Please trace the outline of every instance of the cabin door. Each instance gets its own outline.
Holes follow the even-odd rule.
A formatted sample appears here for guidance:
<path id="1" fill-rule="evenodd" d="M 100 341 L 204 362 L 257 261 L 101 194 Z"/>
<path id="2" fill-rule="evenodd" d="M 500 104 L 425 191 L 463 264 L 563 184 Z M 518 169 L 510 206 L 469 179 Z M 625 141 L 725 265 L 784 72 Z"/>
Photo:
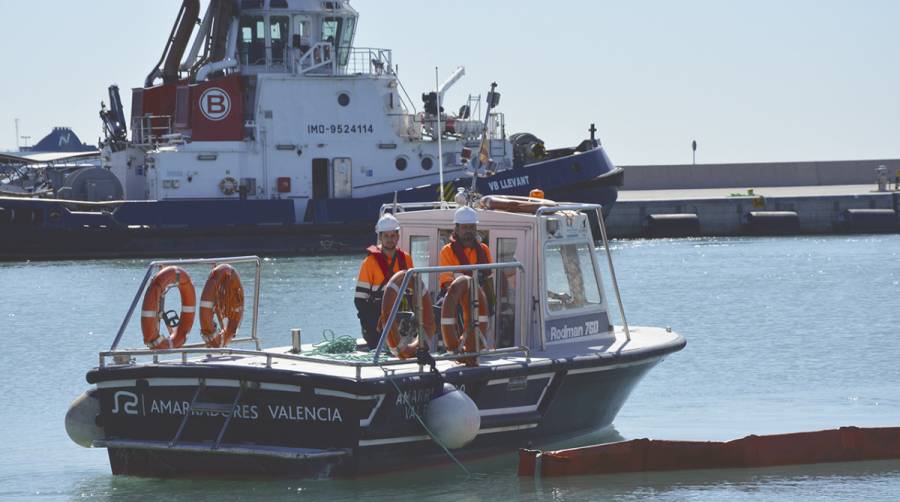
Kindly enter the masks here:
<path id="1" fill-rule="evenodd" d="M 526 289 L 529 283 L 526 273 L 531 267 L 531 251 L 526 245 L 528 238 L 528 230 L 491 229 L 489 247 L 496 263 L 519 261 L 525 266 L 525 270 L 509 269 L 496 271 L 494 275 L 494 289 L 497 299 L 496 312 L 492 322 L 493 340 L 497 348 L 523 345 L 530 345 L 523 335 L 523 322 L 528 313 L 525 308 Z"/>
<path id="2" fill-rule="evenodd" d="M 317 200 L 322 199 L 327 199 L 329 196 L 329 173 L 330 159 L 324 158 L 314 158 L 312 161 L 312 198 Z"/>
<path id="3" fill-rule="evenodd" d="M 348 198 L 352 197 L 352 160 L 349 158 L 334 158 L 332 164 L 332 198 Z"/>

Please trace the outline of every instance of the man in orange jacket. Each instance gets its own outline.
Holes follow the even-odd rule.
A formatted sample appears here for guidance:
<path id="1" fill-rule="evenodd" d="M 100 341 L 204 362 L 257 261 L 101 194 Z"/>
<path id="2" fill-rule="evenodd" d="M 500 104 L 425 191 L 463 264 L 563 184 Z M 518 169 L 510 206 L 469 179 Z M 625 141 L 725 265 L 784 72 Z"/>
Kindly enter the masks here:
<path id="1" fill-rule="evenodd" d="M 367 248 L 368 255 L 361 264 L 356 287 L 354 303 L 357 310 L 363 336 L 371 350 L 377 347 L 380 336 L 377 326 L 381 310 L 381 301 L 386 284 L 397 271 L 413 268 L 413 262 L 411 256 L 398 248 L 400 224 L 392 214 L 386 214 L 379 219 L 376 225 L 376 231 L 380 245 L 373 245 Z"/>
<path id="2" fill-rule="evenodd" d="M 474 209 L 467 206 L 462 206 L 454 213 L 454 231 L 450 238 L 450 242 L 442 248 L 439 257 L 439 266 L 447 266 L 481 264 L 493 262 L 488 246 L 478 241 L 477 232 L 478 215 Z M 443 272 L 440 277 L 440 285 L 443 292 L 456 277 L 462 275 L 471 275 L 471 273 L 454 272 Z M 479 278 L 483 286 L 489 284 L 486 280 L 491 273 L 482 273 Z"/>

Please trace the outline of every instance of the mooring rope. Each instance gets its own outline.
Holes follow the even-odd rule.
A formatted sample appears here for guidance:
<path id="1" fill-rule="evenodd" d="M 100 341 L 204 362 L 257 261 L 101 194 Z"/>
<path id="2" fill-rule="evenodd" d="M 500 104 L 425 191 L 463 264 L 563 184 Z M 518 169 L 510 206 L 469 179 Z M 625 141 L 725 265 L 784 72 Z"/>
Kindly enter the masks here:
<path id="1" fill-rule="evenodd" d="M 389 378 L 389 372 L 385 367 L 381 366 L 381 369 L 384 371 L 386 379 L 390 381 L 409 410 L 423 428 L 429 435 L 467 476 L 471 476 L 471 472 L 465 467 L 449 449 L 427 426 L 424 421 L 409 401 L 407 395 L 401 391 L 399 387 L 393 379 Z"/>

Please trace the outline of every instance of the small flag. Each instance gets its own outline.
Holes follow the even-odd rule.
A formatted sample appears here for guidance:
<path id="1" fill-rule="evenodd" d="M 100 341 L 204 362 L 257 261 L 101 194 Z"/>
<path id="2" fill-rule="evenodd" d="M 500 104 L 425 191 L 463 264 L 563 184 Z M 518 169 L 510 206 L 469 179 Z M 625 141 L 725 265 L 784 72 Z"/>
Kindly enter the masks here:
<path id="1" fill-rule="evenodd" d="M 490 157 L 489 144 L 489 139 L 485 133 L 482 140 L 479 152 L 479 161 L 481 165 L 486 167 L 491 161 Z"/>

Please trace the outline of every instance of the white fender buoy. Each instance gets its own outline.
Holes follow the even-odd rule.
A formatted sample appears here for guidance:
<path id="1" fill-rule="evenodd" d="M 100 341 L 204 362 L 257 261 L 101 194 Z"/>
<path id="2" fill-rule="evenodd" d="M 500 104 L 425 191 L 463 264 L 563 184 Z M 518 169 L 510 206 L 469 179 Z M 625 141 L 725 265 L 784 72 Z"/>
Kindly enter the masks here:
<path id="1" fill-rule="evenodd" d="M 434 436 L 448 448 L 452 449 L 461 448 L 470 442 L 477 436 L 480 426 L 480 416 L 478 408 L 469 396 L 452 385 L 445 382 L 441 394 L 430 401 L 424 414 L 424 422 Z"/>
<path id="2" fill-rule="evenodd" d="M 104 430 L 98 426 L 96 421 L 101 411 L 99 397 L 95 389 L 90 389 L 79 396 L 72 402 L 66 414 L 65 421 L 66 430 L 71 440 L 82 447 L 92 447 L 92 441 L 105 438 Z"/>

